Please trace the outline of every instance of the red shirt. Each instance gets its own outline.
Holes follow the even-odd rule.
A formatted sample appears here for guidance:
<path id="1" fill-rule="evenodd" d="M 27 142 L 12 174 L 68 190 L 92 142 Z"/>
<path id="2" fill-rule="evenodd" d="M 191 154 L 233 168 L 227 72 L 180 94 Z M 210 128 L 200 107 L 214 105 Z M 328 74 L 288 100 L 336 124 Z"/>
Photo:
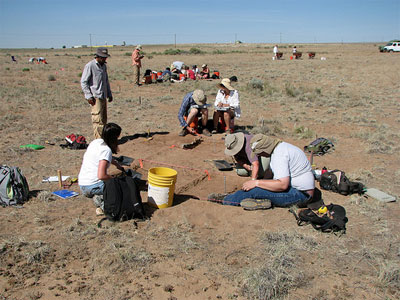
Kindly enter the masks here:
<path id="1" fill-rule="evenodd" d="M 141 67 L 141 56 L 139 52 L 141 51 L 137 49 L 135 49 L 132 54 L 132 65 L 138 65 L 136 66 Z"/>
<path id="2" fill-rule="evenodd" d="M 187 74 L 188 78 L 192 79 L 193 80 L 197 79 L 195 78 L 195 74 L 193 70 L 187 70 Z"/>

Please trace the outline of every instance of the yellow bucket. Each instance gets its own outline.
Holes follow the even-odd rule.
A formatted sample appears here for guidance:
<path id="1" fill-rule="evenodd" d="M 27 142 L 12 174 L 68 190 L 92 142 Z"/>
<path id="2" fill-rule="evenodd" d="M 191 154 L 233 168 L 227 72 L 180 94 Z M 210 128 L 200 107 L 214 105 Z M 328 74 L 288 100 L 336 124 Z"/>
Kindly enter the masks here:
<path id="1" fill-rule="evenodd" d="M 149 169 L 148 174 L 148 203 L 153 206 L 161 209 L 172 206 L 173 202 L 174 193 L 176 180 L 177 180 L 177 171 L 169 168 L 161 167 L 157 167 Z"/>

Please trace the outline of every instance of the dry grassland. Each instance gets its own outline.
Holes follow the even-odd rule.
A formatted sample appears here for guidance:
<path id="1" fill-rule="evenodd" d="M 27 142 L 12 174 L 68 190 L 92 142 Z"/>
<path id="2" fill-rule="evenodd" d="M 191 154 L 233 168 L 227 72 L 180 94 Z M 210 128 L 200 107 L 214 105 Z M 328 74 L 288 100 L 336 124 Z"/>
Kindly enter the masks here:
<path id="1" fill-rule="evenodd" d="M 0 299 L 113 299 L 117 300 L 140 299 L 396 299 L 400 297 L 400 272 L 399 203 L 383 204 L 373 199 L 355 195 L 347 197 L 323 191 L 324 202 L 341 204 L 346 208 L 349 220 L 346 235 L 321 234 L 309 226 L 299 227 L 287 209 L 278 208 L 265 211 L 248 212 L 236 207 L 225 207 L 205 201 L 208 193 L 237 190 L 244 181 L 232 173 L 217 172 L 204 160 L 224 159 L 222 135 L 214 135 L 192 150 L 181 150 L 178 144 L 192 141 L 191 137 L 179 138 L 178 110 L 184 94 L 197 88 L 205 89 L 210 103 L 217 93 L 216 81 L 194 81 L 174 84 L 168 83 L 134 87 L 130 55 L 133 47 L 115 47 L 110 49 L 111 57 L 108 61 L 109 76 L 115 100 L 109 105 L 109 120 L 123 127 L 121 153 L 144 161 L 144 168 L 138 168 L 145 178 L 150 167 L 166 164 L 178 169 L 178 179 L 174 206 L 163 210 L 146 209 L 151 219 L 136 226 L 132 221 L 114 224 L 106 223 L 99 229 L 91 200 L 81 196 L 68 200 L 55 199 L 50 192 L 57 189 L 56 184 L 41 183 L 43 176 L 55 175 L 58 168 L 65 175 L 77 176 L 84 151 L 63 150 L 58 146 L 69 133 L 79 133 L 92 140 L 90 108 L 84 100 L 79 81 L 84 65 L 93 58 L 89 49 L 53 49 L 0 50 L 0 163 L 21 167 L 29 182 L 32 196 L 21 208 L 0 208 Z M 317 136 L 333 140 L 335 152 L 313 159 L 317 168 L 341 169 L 351 178 L 400 198 L 400 54 L 379 53 L 376 44 L 318 44 L 296 45 L 304 58 L 290 61 L 291 46 L 282 47 L 284 60 L 272 61 L 272 45 L 261 44 L 246 45 L 208 44 L 203 45 L 178 45 L 186 53 L 174 55 L 172 46 L 145 46 L 144 69 L 162 70 L 177 59 L 189 65 L 207 63 L 211 70 L 219 70 L 223 77 L 237 76 L 239 80 L 235 85 L 239 91 L 243 117 L 235 125 L 252 133 L 269 133 L 302 148 Z M 18 146 L 29 143 L 45 145 L 45 141 L 55 142 L 41 151 L 23 150 Z M 49 65 L 28 64 L 28 58 L 44 56 Z M 316 51 L 316 59 L 307 59 L 307 51 Z M 154 140 L 144 138 L 149 130 Z M 205 168 L 210 172 L 211 181 L 204 174 Z M 19 61 L 11 63 L 11 54 Z"/>

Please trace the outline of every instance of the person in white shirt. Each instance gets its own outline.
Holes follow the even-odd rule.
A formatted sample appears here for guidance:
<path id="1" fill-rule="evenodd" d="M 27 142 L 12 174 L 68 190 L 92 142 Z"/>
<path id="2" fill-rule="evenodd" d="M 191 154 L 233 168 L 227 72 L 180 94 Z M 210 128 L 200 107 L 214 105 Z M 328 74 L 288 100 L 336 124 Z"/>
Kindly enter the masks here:
<path id="1" fill-rule="evenodd" d="M 231 83 L 230 79 L 224 78 L 218 85 L 219 88 L 214 105 L 213 125 L 214 129 L 212 133 L 218 133 L 218 123 L 220 118 L 224 119 L 227 134 L 233 132 L 234 128 L 234 118 L 240 118 L 241 112 L 240 108 L 239 95 L 238 91 L 233 88 L 230 83 Z"/>
<path id="2" fill-rule="evenodd" d="M 93 199 L 97 208 L 95 213 L 99 215 L 103 214 L 104 206 L 104 202 L 102 197 L 104 190 L 104 182 L 112 177 L 107 171 L 111 163 L 114 165 L 121 171 L 125 172 L 124 168 L 114 159 L 112 158 L 112 154 L 118 152 L 118 141 L 121 131 L 121 127 L 114 123 L 107 123 L 104 127 L 102 133 L 101 138 L 93 140 L 89 145 L 84 155 L 82 164 L 78 178 L 79 185 L 82 192 L 85 196 Z"/>
<path id="3" fill-rule="evenodd" d="M 278 59 L 278 47 L 276 44 L 273 49 L 274 57 L 276 59 Z"/>
<path id="4" fill-rule="evenodd" d="M 270 168 L 273 174 L 273 178 L 247 181 L 243 184 L 242 189 L 232 194 L 226 196 L 223 200 L 223 204 L 228 205 L 240 205 L 245 209 L 265 209 L 272 206 L 285 207 L 297 204 L 297 205 L 308 202 L 313 197 L 315 185 L 314 177 L 311 166 L 304 152 L 296 146 L 262 134 L 256 134 L 250 141 L 252 152 L 256 155 L 271 157 Z"/>

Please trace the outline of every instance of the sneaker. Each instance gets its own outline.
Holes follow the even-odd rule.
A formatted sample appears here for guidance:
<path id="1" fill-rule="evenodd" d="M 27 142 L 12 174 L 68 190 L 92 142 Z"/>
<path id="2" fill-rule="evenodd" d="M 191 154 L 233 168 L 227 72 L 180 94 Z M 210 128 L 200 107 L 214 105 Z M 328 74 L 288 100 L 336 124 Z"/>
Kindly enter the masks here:
<path id="1" fill-rule="evenodd" d="M 215 129 L 213 129 L 211 133 L 213 134 L 217 134 L 217 130 Z"/>
<path id="2" fill-rule="evenodd" d="M 96 216 L 100 216 L 104 215 L 104 211 L 99 207 L 97 208 L 96 209 Z"/>
<path id="3" fill-rule="evenodd" d="M 267 209 L 271 208 L 271 201 L 267 199 L 259 199 L 245 198 L 247 199 L 243 199 L 240 204 L 243 209 L 246 210 L 254 210 Z"/>
<path id="4" fill-rule="evenodd" d="M 223 200 L 227 194 L 216 193 L 213 193 L 209 194 L 207 199 L 208 201 L 222 204 Z"/>
<path id="5" fill-rule="evenodd" d="M 203 129 L 202 134 L 208 137 L 212 136 L 211 135 L 211 134 L 208 129 Z"/>
<path id="6" fill-rule="evenodd" d="M 179 132 L 179 136 L 186 136 L 188 132 L 186 129 L 187 128 L 184 128 Z"/>

